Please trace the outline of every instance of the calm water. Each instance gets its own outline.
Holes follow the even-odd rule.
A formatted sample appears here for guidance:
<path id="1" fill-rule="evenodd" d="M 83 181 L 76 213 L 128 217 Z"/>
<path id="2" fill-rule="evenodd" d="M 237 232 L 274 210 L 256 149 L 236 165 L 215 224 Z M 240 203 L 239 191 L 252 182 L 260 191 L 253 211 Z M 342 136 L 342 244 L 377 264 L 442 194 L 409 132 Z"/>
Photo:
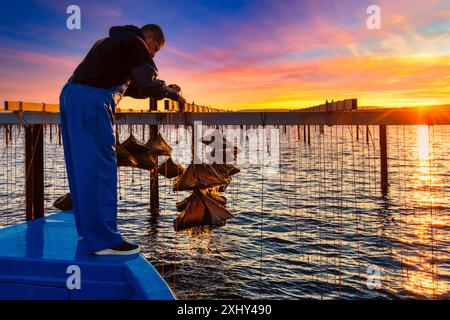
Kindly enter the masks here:
<path id="1" fill-rule="evenodd" d="M 120 168 L 119 228 L 126 238 L 141 245 L 144 255 L 159 271 L 179 298 L 195 299 L 218 298 L 330 299 L 411 298 L 450 298 L 450 126 L 388 126 L 388 145 L 390 190 L 386 198 L 380 193 L 379 144 L 377 127 L 370 127 L 368 143 L 366 143 L 366 128 L 361 126 L 358 141 L 355 127 L 335 126 L 326 128 L 323 135 L 318 128 L 311 127 L 311 147 L 303 141 L 303 130 L 297 131 L 297 127 L 279 128 L 280 152 L 270 150 L 280 161 L 279 165 L 264 166 L 251 162 L 240 166 L 241 172 L 236 175 L 225 193 L 228 199 L 227 206 L 236 217 L 219 229 L 177 233 L 173 229 L 173 221 L 176 217 L 175 202 L 187 197 L 189 192 L 172 192 L 171 181 L 160 177 L 161 216 L 151 219 L 149 211 L 149 173 L 138 169 Z M 23 132 L 14 127 L 12 134 L 13 142 L 5 149 L 5 130 L 2 126 L 0 133 L 0 195 L 2 199 L 0 210 L 0 227 L 23 221 L 25 206 L 23 199 Z M 52 206 L 53 201 L 68 190 L 62 151 L 55 127 L 52 142 L 47 128 L 45 149 L 46 205 L 49 214 L 57 212 Z M 188 136 L 176 132 L 172 126 L 159 128 L 171 145 L 191 140 Z M 184 163 L 188 162 L 182 147 L 174 149 L 174 160 Z M 128 137 L 128 127 L 121 127 L 121 142 Z M 378 283 L 371 279 L 379 279 L 380 287 L 369 289 L 368 284 Z M 142 130 L 135 127 L 136 136 L 143 140 Z M 369 278 L 378 271 L 380 278 Z"/>

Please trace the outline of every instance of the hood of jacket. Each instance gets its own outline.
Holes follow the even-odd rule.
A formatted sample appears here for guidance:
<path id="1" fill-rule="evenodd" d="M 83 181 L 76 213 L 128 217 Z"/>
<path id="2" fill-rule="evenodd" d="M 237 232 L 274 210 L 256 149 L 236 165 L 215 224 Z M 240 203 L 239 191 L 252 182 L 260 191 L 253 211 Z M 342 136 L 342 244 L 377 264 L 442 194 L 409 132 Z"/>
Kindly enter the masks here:
<path id="1" fill-rule="evenodd" d="M 143 39 L 144 39 L 144 35 L 140 28 L 133 25 L 126 25 L 124 26 L 114 26 L 109 29 L 109 36 L 113 36 L 123 32 L 129 32 L 133 33 Z"/>

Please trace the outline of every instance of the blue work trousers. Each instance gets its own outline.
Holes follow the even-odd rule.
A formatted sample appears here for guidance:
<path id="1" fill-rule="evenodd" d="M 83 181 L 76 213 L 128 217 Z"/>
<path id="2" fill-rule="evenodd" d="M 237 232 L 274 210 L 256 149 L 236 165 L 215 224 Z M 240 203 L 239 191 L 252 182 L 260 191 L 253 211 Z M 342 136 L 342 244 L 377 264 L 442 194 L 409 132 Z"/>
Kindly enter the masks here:
<path id="1" fill-rule="evenodd" d="M 61 130 L 67 174 L 78 235 L 82 236 L 88 251 L 93 252 L 109 248 L 123 242 L 122 237 L 117 228 L 117 162 L 115 150 L 114 120 L 115 108 L 122 95 L 118 88 L 106 89 L 73 83 L 69 80 L 62 90 L 60 97 L 60 110 Z"/>

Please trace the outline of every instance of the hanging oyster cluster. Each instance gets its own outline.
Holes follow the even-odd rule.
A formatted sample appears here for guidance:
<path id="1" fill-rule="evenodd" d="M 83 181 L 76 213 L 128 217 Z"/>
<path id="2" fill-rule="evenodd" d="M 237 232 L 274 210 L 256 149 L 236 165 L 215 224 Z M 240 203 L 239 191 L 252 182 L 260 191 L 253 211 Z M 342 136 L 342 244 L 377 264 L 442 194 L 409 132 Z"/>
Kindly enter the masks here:
<path id="1" fill-rule="evenodd" d="M 123 143 L 116 141 L 116 148 L 117 166 L 119 167 L 123 166 L 134 167 L 150 171 L 156 170 L 160 174 L 168 178 L 173 178 L 179 175 L 184 171 L 183 167 L 173 161 L 171 157 L 172 153 L 172 149 L 166 142 L 160 134 L 148 140 L 145 144 L 136 139 L 132 133 Z M 70 193 L 69 192 L 56 200 L 53 205 L 57 208 L 64 211 L 72 208 Z M 169 156 L 165 162 L 158 166 L 158 156 Z"/>
<path id="2" fill-rule="evenodd" d="M 234 217 L 225 207 L 227 199 L 218 193 L 224 191 L 231 182 L 231 176 L 241 171 L 232 164 L 220 163 L 214 163 L 210 164 L 199 164 L 191 163 L 183 173 L 174 180 L 173 191 L 182 191 L 189 190 L 193 193 L 187 198 L 180 202 L 176 203 L 177 211 L 181 212 L 179 216 L 174 220 L 174 229 L 178 231 L 200 226 L 219 227 L 224 225 L 227 219 Z M 212 152 L 220 152 L 224 154 L 231 151 L 226 149 L 227 141 L 223 141 L 224 150 L 215 150 Z M 212 141 L 203 139 L 203 143 L 208 144 Z"/>
<path id="3" fill-rule="evenodd" d="M 160 134 L 156 135 L 155 137 L 151 138 L 144 144 L 138 140 L 132 134 L 122 143 L 116 143 L 117 165 L 120 166 L 129 166 L 151 171 L 155 170 L 162 175 L 168 178 L 172 178 L 177 176 L 183 172 L 183 168 L 174 162 L 171 157 L 172 153 L 172 149 L 163 138 Z M 168 156 L 168 158 L 165 162 L 158 166 L 158 156 Z"/>

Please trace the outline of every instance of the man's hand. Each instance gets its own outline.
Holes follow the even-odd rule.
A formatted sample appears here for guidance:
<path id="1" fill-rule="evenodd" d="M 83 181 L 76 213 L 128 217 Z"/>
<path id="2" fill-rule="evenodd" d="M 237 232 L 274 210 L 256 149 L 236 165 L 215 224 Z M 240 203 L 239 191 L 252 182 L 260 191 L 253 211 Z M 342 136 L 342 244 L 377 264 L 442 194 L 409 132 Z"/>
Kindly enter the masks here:
<path id="1" fill-rule="evenodd" d="M 178 92 L 178 97 L 177 101 L 179 102 L 181 110 L 182 109 L 184 109 L 184 106 L 186 102 L 186 99 L 182 96 L 181 91 L 181 87 L 176 84 L 169 84 L 168 87 Z"/>

